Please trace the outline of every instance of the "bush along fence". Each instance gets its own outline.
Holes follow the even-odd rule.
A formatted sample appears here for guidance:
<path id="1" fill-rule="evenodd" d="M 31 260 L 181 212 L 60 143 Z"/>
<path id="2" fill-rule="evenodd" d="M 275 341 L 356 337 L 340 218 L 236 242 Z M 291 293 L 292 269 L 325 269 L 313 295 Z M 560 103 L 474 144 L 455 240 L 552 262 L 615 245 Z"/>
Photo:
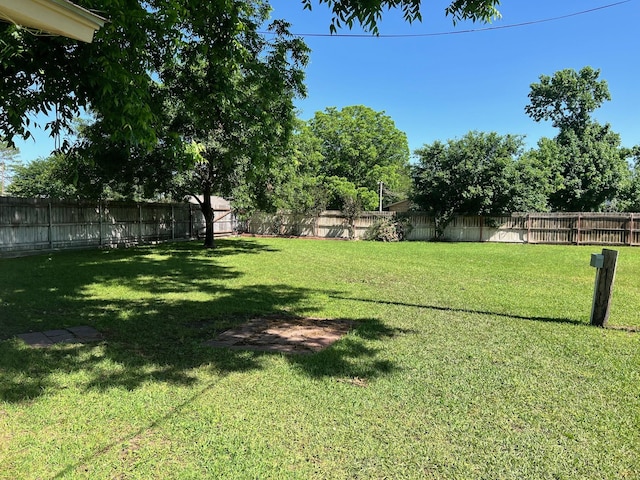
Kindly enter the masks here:
<path id="1" fill-rule="evenodd" d="M 508 216 L 485 217 L 481 216 L 457 216 L 446 226 L 442 240 L 464 242 L 490 242 L 593 245 L 640 245 L 640 213 L 519 213 Z M 308 236 L 327 238 L 348 238 L 349 232 L 347 221 L 339 211 L 326 211 L 314 217 L 285 213 L 269 214 L 257 213 L 248 221 L 248 233 L 261 235 Z M 355 222 L 355 237 L 362 239 L 381 221 L 400 219 L 409 226 L 405 230 L 405 239 L 426 241 L 435 239 L 436 231 L 434 218 L 424 213 L 412 212 L 397 214 L 393 212 L 364 212 Z"/>
<path id="2" fill-rule="evenodd" d="M 78 202 L 0 197 L 0 254 L 14 254 L 61 249 L 106 247 L 196 238 L 204 231 L 205 223 L 199 205 L 189 204 L 106 202 Z M 216 211 L 217 221 L 213 227 L 217 235 L 231 234 L 237 227 L 235 216 L 228 211 Z"/>

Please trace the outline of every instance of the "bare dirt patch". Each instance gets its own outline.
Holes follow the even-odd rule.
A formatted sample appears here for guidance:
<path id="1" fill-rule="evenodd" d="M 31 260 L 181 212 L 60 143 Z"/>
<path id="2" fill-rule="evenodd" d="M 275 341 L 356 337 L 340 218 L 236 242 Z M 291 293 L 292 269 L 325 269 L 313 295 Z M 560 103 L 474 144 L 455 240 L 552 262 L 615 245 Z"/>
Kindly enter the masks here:
<path id="1" fill-rule="evenodd" d="M 205 344 L 213 347 L 298 354 L 305 354 L 314 353 L 326 348 L 344 336 L 353 327 L 353 322 L 346 320 L 303 318 L 286 318 L 271 317 L 267 318 L 255 318 L 237 327 L 225 331 L 212 340 L 205 342 Z"/>

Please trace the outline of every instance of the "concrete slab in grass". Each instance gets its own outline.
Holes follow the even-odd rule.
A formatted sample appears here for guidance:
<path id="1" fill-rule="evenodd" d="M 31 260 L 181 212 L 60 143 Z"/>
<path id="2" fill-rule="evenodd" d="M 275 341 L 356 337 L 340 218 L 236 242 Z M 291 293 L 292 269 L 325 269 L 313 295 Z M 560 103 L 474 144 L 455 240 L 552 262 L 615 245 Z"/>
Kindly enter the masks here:
<path id="1" fill-rule="evenodd" d="M 50 330 L 42 333 L 54 343 L 58 343 L 71 342 L 76 338 L 74 334 L 67 330 Z"/>
<path id="2" fill-rule="evenodd" d="M 55 344 L 64 343 L 81 343 L 101 340 L 103 337 L 101 333 L 92 327 L 88 326 L 79 326 L 65 329 L 59 329 L 49 330 L 42 332 L 33 332 L 16 335 L 23 341 L 29 346 L 38 348 L 47 347 Z"/>
<path id="3" fill-rule="evenodd" d="M 46 336 L 45 336 L 43 332 L 35 332 L 31 333 L 20 334 L 16 336 L 21 339 L 28 345 L 34 347 L 44 347 L 48 346 L 53 345 L 53 341 Z"/>
<path id="4" fill-rule="evenodd" d="M 103 335 L 99 331 L 94 328 L 90 326 L 80 326 L 76 327 L 71 327 L 66 329 L 75 335 L 79 340 L 86 341 L 97 341 L 102 339 Z"/>

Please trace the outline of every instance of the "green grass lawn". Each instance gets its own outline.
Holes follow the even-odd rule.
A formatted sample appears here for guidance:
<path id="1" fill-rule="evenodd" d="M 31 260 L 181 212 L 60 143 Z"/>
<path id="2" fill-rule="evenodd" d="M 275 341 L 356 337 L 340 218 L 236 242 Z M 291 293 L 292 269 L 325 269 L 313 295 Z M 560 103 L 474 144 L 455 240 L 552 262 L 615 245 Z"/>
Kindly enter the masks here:
<path id="1" fill-rule="evenodd" d="M 588 326 L 595 272 L 589 265 L 590 255 L 600 248 L 529 245 L 343 242 L 245 238 L 220 240 L 216 251 L 205 251 L 195 242 L 125 250 L 73 252 L 0 260 L 0 478 L 262 478 L 611 479 L 640 478 L 640 332 L 640 279 L 640 249 L 621 248 L 610 324 L 634 329 L 601 329 Z M 309 356 L 218 350 L 203 346 L 202 341 L 255 315 L 268 313 L 355 320 L 355 330 L 325 351 Z M 14 334 L 88 324 L 106 334 L 103 343 L 29 349 Z"/>

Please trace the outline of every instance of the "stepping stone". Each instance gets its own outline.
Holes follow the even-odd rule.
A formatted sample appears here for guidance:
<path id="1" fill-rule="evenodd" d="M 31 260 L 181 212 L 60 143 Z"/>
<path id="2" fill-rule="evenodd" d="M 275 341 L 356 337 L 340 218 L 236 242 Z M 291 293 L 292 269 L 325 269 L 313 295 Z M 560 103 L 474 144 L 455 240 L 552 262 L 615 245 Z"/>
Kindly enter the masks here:
<path id="1" fill-rule="evenodd" d="M 68 342 L 69 343 L 80 343 L 101 340 L 103 337 L 101 333 L 92 327 L 88 326 L 80 326 L 76 327 L 71 327 L 67 329 L 59 329 L 49 330 L 42 332 L 35 332 L 16 335 L 28 345 L 32 347 L 47 347 L 55 344 Z"/>
<path id="2" fill-rule="evenodd" d="M 75 335 L 67 330 L 49 330 L 42 333 L 49 338 L 53 343 L 62 343 L 71 341 L 75 340 Z"/>
<path id="3" fill-rule="evenodd" d="M 28 345 L 32 347 L 44 347 L 48 346 L 53 345 L 52 339 L 50 339 L 41 332 L 35 332 L 31 333 L 20 334 L 16 336 L 21 339 Z"/>
<path id="4" fill-rule="evenodd" d="M 99 340 L 103 338 L 102 334 L 94 328 L 89 326 L 78 326 L 68 328 L 67 330 L 74 334 L 79 340 L 86 341 L 94 341 Z"/>

